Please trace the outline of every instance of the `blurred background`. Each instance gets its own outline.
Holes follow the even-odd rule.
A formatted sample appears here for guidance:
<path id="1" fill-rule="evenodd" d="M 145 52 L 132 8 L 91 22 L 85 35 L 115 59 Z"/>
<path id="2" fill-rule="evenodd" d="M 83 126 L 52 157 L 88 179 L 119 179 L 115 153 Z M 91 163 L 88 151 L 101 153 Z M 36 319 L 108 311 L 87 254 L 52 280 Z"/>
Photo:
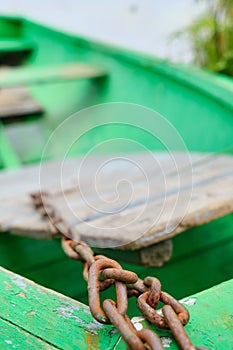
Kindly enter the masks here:
<path id="1" fill-rule="evenodd" d="M 116 1 L 102 0 L 88 0 L 84 1 L 80 0 L 57 0 L 54 7 L 54 0 L 41 1 L 37 0 L 8 0 L 0 3 L 0 9 L 1 13 L 22 15 L 38 21 L 73 33 L 107 42 L 154 55 L 158 57 L 165 58 L 175 61 L 189 62 L 193 59 L 192 46 L 189 40 L 185 37 L 174 38 L 174 33 L 181 31 L 191 23 L 206 9 L 208 1 L 182 0 L 120 0 Z"/>

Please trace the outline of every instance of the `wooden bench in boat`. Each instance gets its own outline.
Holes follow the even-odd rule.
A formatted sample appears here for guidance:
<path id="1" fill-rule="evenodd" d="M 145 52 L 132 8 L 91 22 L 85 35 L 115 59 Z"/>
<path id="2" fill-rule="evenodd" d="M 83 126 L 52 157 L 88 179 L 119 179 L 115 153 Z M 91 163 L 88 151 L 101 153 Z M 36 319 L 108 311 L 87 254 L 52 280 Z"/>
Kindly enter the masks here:
<path id="1" fill-rule="evenodd" d="M 26 66 L 14 68 L 4 68 L 0 69 L 0 120 L 6 122 L 18 120 L 29 116 L 40 115 L 43 111 L 42 107 L 29 92 L 25 87 L 26 85 L 39 84 L 45 84 L 57 82 L 64 82 L 73 80 L 92 79 L 100 78 L 106 76 L 106 71 L 88 64 L 80 63 L 67 63 L 69 64 L 37 67 L 30 67 Z"/>
<path id="2" fill-rule="evenodd" d="M 102 197 L 111 201 L 116 195 L 116 180 L 127 177 L 128 181 L 135 185 L 135 195 L 129 206 L 125 206 L 124 210 L 118 211 L 112 214 L 105 212 L 99 215 L 98 208 L 100 202 L 95 201 L 95 195 L 93 191 L 93 174 L 99 166 L 109 160 L 108 156 L 91 159 L 85 169 L 84 176 L 77 186 L 77 172 L 83 163 L 81 158 L 72 159 L 65 162 L 62 168 L 60 162 L 48 162 L 43 164 L 40 171 L 40 166 L 30 166 L 14 171 L 3 171 L 0 175 L 1 189 L 0 214 L 0 230 L 38 238 L 51 238 L 53 235 L 49 221 L 41 217 L 39 212 L 35 211 L 30 194 L 42 190 L 49 194 L 43 200 L 48 201 L 71 229 L 74 239 L 80 238 L 95 247 L 134 250 L 140 250 L 142 262 L 148 265 L 158 265 L 169 259 L 172 251 L 168 239 L 194 226 L 198 226 L 233 212 L 233 164 L 231 156 L 219 155 L 191 154 L 193 174 L 192 178 L 184 161 L 187 157 L 181 153 L 174 153 L 175 162 L 182 177 L 182 184 L 177 183 L 177 178 L 174 174 L 174 163 L 167 153 L 154 153 L 153 157 L 158 163 L 152 165 L 150 156 L 144 154 L 128 155 L 127 158 L 142 164 L 150 182 L 151 193 L 142 217 L 137 218 L 136 224 L 124 226 L 127 218 L 136 217 L 137 211 L 145 207 L 146 184 L 141 181 L 141 174 L 136 172 L 125 162 L 120 166 L 113 163 L 99 182 L 97 188 Z M 163 208 L 164 195 L 163 178 L 158 175 L 158 168 L 158 164 L 162 165 L 166 180 L 166 200 L 169 205 L 156 222 L 154 222 L 155 210 Z M 183 210 L 169 223 L 174 224 L 173 230 L 167 230 L 167 224 L 170 213 L 180 194 L 181 198 L 180 204 Z M 93 198 L 96 205 L 95 210 L 85 201 Z M 159 262 L 156 262 L 156 248 L 157 250 L 160 242 L 158 253 L 160 255 Z M 60 181 L 61 169 L 63 174 L 63 185 L 62 190 Z M 79 186 L 86 191 L 84 199 Z M 78 218 L 73 214 L 78 212 Z M 41 177 L 39 185 L 39 172 Z M 161 259 L 161 249 L 163 253 Z"/>
<path id="3" fill-rule="evenodd" d="M 32 348 L 55 349 L 68 349 L 72 348 L 83 349 L 107 349 L 126 350 L 126 345 L 112 326 L 98 324 L 92 317 L 87 306 L 53 291 L 40 286 L 21 276 L 0 268 L 0 280 L 1 298 L 0 323 L 1 327 L 0 346 L 2 350 L 13 348 L 22 347 L 26 350 Z M 232 295 L 233 279 L 189 297 L 182 299 L 182 303 L 190 310 L 191 320 L 185 328 L 192 341 L 196 345 L 221 350 L 230 349 L 233 343 L 232 324 Z M 156 329 L 156 333 L 160 336 L 164 346 L 172 350 L 179 349 L 169 331 L 160 331 Z M 149 328 L 155 331 L 154 327 L 141 317 L 135 317 L 131 320 L 138 329 Z"/>
<path id="4" fill-rule="evenodd" d="M 0 88 L 12 86 L 39 84 L 45 84 L 59 82 L 64 82 L 74 80 L 91 79 L 95 79 L 107 76 L 106 70 L 96 67 L 92 65 L 80 62 L 70 62 L 72 63 L 63 64 L 40 66 L 25 66 L 13 68 L 2 68 L 0 71 Z"/>
<path id="5" fill-rule="evenodd" d="M 43 108 L 40 104 L 29 92 L 25 87 L 10 88 L 0 89 L 0 119 L 4 123 L 13 122 L 20 120 L 25 117 L 30 116 L 40 115 L 44 112 Z"/>

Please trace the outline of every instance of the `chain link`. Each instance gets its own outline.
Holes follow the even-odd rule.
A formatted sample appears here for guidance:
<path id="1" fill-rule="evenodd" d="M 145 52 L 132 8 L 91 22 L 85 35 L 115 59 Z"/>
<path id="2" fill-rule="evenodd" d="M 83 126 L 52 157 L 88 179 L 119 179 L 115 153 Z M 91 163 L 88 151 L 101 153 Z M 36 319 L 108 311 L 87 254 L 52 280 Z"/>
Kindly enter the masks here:
<path id="1" fill-rule="evenodd" d="M 89 307 L 93 316 L 98 322 L 106 324 L 112 324 L 119 332 L 127 344 L 129 350 L 143 350 L 147 349 L 158 350 L 164 349 L 160 340 L 157 334 L 147 328 L 139 331 L 134 327 L 126 313 L 128 306 L 128 297 L 137 296 L 137 305 L 145 318 L 157 327 L 161 329 L 170 329 L 181 350 L 207 350 L 203 347 L 195 347 L 192 343 L 184 328 L 188 322 L 190 316 L 188 310 L 177 300 L 169 294 L 161 290 L 161 283 L 156 277 L 147 277 L 143 280 L 139 279 L 136 273 L 127 270 L 123 270 L 119 263 L 102 255 L 95 255 L 92 249 L 85 243 L 81 241 L 77 242 L 64 236 L 59 229 L 59 225 L 64 226 L 61 218 L 57 216 L 52 206 L 48 205 L 44 206 L 41 194 L 36 194 L 32 196 L 36 207 L 43 215 L 48 217 L 55 233 L 60 234 L 62 238 L 61 242 L 64 253 L 70 258 L 81 261 L 84 267 L 83 274 L 84 279 L 88 282 Z M 112 286 L 114 284 L 116 292 L 116 301 L 109 299 L 105 299 L 101 308 L 100 299 L 100 292 Z M 156 309 L 160 301 L 164 304 L 161 311 L 162 315 Z M 70 229 L 66 227 L 66 233 Z"/>

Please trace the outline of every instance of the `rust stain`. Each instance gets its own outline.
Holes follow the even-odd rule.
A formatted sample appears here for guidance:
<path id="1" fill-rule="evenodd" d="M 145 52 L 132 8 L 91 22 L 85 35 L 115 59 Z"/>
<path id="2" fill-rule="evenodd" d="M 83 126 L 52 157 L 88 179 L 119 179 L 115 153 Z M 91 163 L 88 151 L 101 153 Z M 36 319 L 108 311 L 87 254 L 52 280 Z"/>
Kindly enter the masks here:
<path id="1" fill-rule="evenodd" d="M 35 315 L 37 313 L 34 311 L 29 312 L 27 315 L 30 316 Z"/>
<path id="2" fill-rule="evenodd" d="M 26 297 L 25 293 L 21 292 L 16 295 L 17 296 L 18 296 L 22 298 L 26 298 Z"/>
<path id="3" fill-rule="evenodd" d="M 88 332 L 86 336 L 86 349 L 88 350 L 99 349 L 100 347 L 99 341 L 99 337 L 98 335 L 94 335 Z"/>

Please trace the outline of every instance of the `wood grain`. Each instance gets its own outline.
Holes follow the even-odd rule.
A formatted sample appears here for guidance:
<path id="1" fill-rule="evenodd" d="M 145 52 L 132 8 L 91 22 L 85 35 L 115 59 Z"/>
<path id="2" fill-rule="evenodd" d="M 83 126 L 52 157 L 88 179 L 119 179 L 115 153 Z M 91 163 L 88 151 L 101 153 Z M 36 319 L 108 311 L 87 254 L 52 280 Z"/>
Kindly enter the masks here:
<path id="1" fill-rule="evenodd" d="M 38 166 L 29 167 L 15 172 L 3 172 L 0 176 L 0 180 L 4 186 L 1 196 L 4 200 L 0 205 L 0 225 L 2 230 L 10 230 L 15 233 L 33 235 L 38 238 L 51 237 L 51 229 L 47 220 L 41 218 L 35 211 L 29 196 L 30 193 L 42 189 L 48 193 L 44 200 L 48 204 L 52 205 L 58 214 L 71 229 L 74 239 L 80 238 L 95 247 L 106 247 L 135 250 L 150 246 L 167 239 L 194 226 L 197 226 L 233 212 L 233 157 L 225 155 L 208 155 L 195 153 L 191 155 L 191 165 L 187 163 L 187 155 L 176 152 L 173 159 L 168 153 L 141 154 L 122 156 L 117 159 L 112 156 L 106 156 L 90 158 L 86 164 L 80 158 L 69 160 L 64 163 L 58 162 L 44 163 L 41 170 Z M 97 177 L 101 165 L 105 171 Z"/>

